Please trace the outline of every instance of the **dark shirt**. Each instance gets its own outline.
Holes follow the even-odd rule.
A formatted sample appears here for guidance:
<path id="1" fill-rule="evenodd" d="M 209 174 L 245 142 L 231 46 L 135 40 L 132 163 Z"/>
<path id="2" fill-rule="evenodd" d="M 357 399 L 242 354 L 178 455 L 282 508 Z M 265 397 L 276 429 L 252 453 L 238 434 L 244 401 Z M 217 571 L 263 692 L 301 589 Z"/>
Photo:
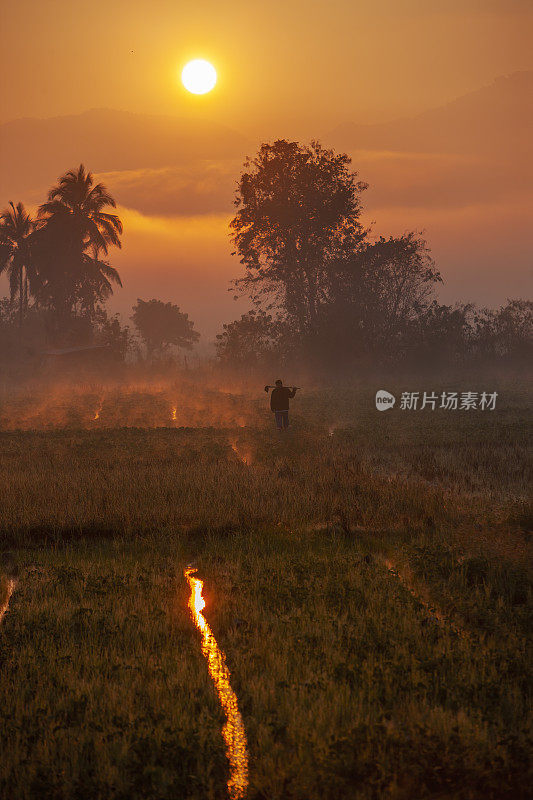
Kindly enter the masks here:
<path id="1" fill-rule="evenodd" d="M 295 397 L 296 390 L 292 390 L 287 387 L 276 387 L 271 394 L 270 406 L 272 411 L 289 411 L 289 399 Z"/>

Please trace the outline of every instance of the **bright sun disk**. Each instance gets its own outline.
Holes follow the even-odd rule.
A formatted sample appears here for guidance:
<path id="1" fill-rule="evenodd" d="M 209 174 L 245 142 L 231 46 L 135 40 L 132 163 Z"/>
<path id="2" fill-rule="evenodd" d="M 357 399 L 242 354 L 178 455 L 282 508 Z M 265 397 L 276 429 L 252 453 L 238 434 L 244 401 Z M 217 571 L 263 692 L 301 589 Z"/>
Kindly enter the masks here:
<path id="1" fill-rule="evenodd" d="M 215 69 L 212 64 L 203 59 L 196 59 L 187 63 L 182 71 L 181 77 L 184 87 L 190 92 L 194 94 L 205 94 L 213 89 L 217 81 L 217 74 Z"/>

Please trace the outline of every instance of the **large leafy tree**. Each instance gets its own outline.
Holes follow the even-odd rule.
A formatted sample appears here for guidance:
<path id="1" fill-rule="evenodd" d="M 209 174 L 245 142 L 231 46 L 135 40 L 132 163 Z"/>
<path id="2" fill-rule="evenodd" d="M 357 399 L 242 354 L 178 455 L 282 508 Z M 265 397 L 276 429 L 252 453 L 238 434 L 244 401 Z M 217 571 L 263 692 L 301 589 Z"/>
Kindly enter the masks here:
<path id="1" fill-rule="evenodd" d="M 47 201 L 39 207 L 39 226 L 33 235 L 31 245 L 39 279 L 36 288 L 39 302 L 59 312 L 71 312 L 77 308 L 85 313 L 94 314 L 96 304 L 108 298 L 113 293 L 113 283 L 122 285 L 118 271 L 110 265 L 107 259 L 110 246 L 121 247 L 122 224 L 119 217 L 107 211 L 117 205 L 103 184 L 94 182 L 93 175 L 81 164 L 77 169 L 66 172 L 49 192 Z"/>
<path id="2" fill-rule="evenodd" d="M 145 343 L 150 358 L 158 351 L 163 352 L 170 345 L 189 350 L 200 337 L 199 333 L 194 330 L 194 322 L 188 318 L 188 314 L 181 311 L 178 306 L 169 302 L 165 303 L 159 300 L 153 299 L 149 301 L 138 299 L 136 304 L 133 308 L 132 320 L 134 324 Z"/>
<path id="3" fill-rule="evenodd" d="M 28 305 L 28 282 L 30 277 L 34 280 L 30 248 L 30 237 L 36 225 L 20 201 L 16 206 L 11 202 L 8 207 L 0 215 L 0 274 L 5 271 L 9 279 L 11 302 L 15 300 L 18 294 L 19 306 L 19 318 L 21 322 Z"/>
<path id="4" fill-rule="evenodd" d="M 358 332 L 363 334 L 365 346 L 376 346 L 381 350 L 394 349 L 395 344 L 409 328 L 412 322 L 426 312 L 434 297 L 435 285 L 443 280 L 435 265 L 426 242 L 420 233 L 412 231 L 397 237 L 381 237 L 373 243 L 366 243 L 348 259 L 338 263 L 336 280 L 332 282 L 332 309 L 342 324 L 344 315 L 348 328 L 356 326 Z"/>
<path id="5" fill-rule="evenodd" d="M 350 171 L 350 157 L 324 148 L 316 141 L 307 146 L 279 139 L 272 144 L 263 144 L 254 160 L 248 159 L 238 184 L 235 204 L 237 211 L 230 225 L 236 250 L 245 269 L 245 276 L 235 282 L 237 289 L 250 295 L 256 305 L 281 308 L 301 334 L 315 331 L 321 305 L 327 301 L 331 276 L 335 263 L 343 260 L 359 246 L 367 234 L 360 221 L 361 209 L 359 195 L 368 186 L 357 179 L 357 173 Z"/>

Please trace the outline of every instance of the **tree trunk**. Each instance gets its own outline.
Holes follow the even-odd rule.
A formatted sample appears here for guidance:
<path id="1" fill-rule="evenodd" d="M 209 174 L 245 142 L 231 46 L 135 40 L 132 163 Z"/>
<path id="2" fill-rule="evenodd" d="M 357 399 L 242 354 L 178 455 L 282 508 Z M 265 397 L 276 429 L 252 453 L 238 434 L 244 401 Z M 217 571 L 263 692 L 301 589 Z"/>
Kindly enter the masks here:
<path id="1" fill-rule="evenodd" d="M 305 269 L 305 273 L 306 283 L 307 284 L 306 299 L 308 323 L 308 328 L 309 332 L 315 332 L 318 313 L 317 304 L 318 306 L 318 272 L 312 266 Z"/>
<path id="2" fill-rule="evenodd" d="M 23 266 L 21 265 L 19 269 L 19 326 L 22 326 L 23 312 L 24 293 L 23 280 Z"/>

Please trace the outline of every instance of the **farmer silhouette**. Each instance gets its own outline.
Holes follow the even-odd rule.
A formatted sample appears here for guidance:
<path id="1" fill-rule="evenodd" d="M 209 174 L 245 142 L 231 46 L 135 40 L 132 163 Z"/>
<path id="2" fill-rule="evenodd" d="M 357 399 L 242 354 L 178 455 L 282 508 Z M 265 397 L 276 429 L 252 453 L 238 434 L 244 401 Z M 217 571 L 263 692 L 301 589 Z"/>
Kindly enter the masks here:
<path id="1" fill-rule="evenodd" d="M 275 387 L 272 392 L 270 402 L 270 406 L 275 415 L 275 419 L 278 431 L 286 430 L 289 426 L 289 401 L 296 395 L 297 387 L 284 387 L 282 380 L 278 379 L 275 383 Z"/>

